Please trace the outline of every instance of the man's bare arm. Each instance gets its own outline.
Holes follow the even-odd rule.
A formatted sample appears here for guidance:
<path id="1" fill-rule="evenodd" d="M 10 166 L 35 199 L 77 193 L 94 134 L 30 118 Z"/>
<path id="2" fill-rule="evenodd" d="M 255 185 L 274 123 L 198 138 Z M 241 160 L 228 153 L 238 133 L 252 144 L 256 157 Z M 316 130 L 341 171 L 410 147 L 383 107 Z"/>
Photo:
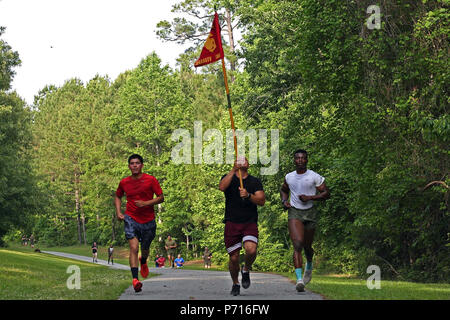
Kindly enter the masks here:
<path id="1" fill-rule="evenodd" d="M 121 203 L 121 198 L 120 198 L 116 195 L 115 194 L 114 202 L 116 210 L 116 215 L 119 221 L 120 219 L 120 221 L 124 220 L 124 216 L 121 211 L 121 207 L 122 201 Z"/>
<path id="2" fill-rule="evenodd" d="M 261 190 L 259 191 L 257 191 L 249 197 L 249 200 L 255 204 L 259 206 L 264 206 L 265 202 L 265 192 Z"/>
<path id="3" fill-rule="evenodd" d="M 280 195 L 282 203 L 285 208 L 287 208 L 291 207 L 291 206 L 288 200 L 289 198 L 289 194 L 290 192 L 289 187 L 285 179 L 284 182 L 280 190 Z"/>

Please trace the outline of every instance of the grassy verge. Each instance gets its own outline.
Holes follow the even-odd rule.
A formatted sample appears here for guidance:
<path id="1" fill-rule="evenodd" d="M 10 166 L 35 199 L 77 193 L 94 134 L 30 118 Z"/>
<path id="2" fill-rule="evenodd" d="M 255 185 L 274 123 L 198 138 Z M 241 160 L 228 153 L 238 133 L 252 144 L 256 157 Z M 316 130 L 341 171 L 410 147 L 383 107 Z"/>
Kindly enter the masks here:
<path id="1" fill-rule="evenodd" d="M 41 253 L 37 253 L 26 247 L 20 250 L 0 249 L 0 300 L 92 300 L 107 300 L 116 299 L 131 285 L 129 271 L 117 270 L 102 266 L 63 258 Z M 74 273 L 67 273 L 68 267 L 72 265 L 79 267 L 80 273 L 80 289 L 69 289 L 67 285 L 69 279 Z M 69 284 L 76 283 L 69 280 Z"/>
<path id="2" fill-rule="evenodd" d="M 184 264 L 184 268 L 186 269 L 193 270 L 199 270 L 218 271 L 228 271 L 228 270 L 216 265 L 212 264 L 211 263 L 211 268 L 208 269 L 204 268 L 204 264 L 203 260 L 190 260 L 192 261 L 188 261 Z"/>
<path id="3" fill-rule="evenodd" d="M 312 281 L 307 285 L 307 289 L 322 295 L 327 299 L 338 300 L 450 300 L 450 284 L 440 283 L 417 283 L 402 281 L 381 280 L 381 289 L 369 289 L 367 286 L 367 280 L 358 278 L 353 276 L 337 275 L 321 275 L 313 273 Z M 280 274 L 287 277 L 295 284 L 296 276 L 292 273 L 282 273 Z"/>

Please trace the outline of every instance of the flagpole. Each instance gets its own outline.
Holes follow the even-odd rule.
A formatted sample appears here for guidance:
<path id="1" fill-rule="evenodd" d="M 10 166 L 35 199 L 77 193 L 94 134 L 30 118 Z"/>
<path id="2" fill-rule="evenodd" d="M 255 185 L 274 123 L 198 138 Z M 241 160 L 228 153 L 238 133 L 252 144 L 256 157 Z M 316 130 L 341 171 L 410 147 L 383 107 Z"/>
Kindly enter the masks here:
<path id="1" fill-rule="evenodd" d="M 235 126 L 232 111 L 230 95 L 228 84 L 228 82 L 224 58 L 222 58 L 222 67 L 223 73 L 226 92 L 228 105 L 228 109 L 230 117 L 231 124 L 233 135 L 234 144 L 235 156 L 235 160 L 237 160 L 237 140 L 235 132 Z M 242 170 L 238 169 L 238 174 L 240 182 L 240 186 L 243 190 L 243 183 L 241 171 Z"/>
<path id="2" fill-rule="evenodd" d="M 235 130 L 235 126 L 232 112 L 230 94 L 229 90 L 225 64 L 224 58 L 224 54 L 221 40 L 219 19 L 218 18 L 217 10 L 215 7 L 215 11 L 213 23 L 211 30 L 203 48 L 199 58 L 194 64 L 195 67 L 197 67 L 211 63 L 217 61 L 220 57 L 222 61 L 222 67 L 228 103 L 228 107 L 231 123 L 233 135 L 235 155 L 235 159 L 237 162 L 237 140 Z M 240 168 L 238 170 L 238 174 L 240 182 L 240 186 L 243 190 L 243 185 L 242 176 Z"/>

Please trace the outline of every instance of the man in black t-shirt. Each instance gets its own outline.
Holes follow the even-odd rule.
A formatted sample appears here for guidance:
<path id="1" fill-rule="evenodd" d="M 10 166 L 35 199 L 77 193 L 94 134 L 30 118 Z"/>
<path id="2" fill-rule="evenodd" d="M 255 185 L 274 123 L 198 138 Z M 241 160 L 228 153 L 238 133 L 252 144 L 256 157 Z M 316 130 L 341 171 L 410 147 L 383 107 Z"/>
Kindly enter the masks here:
<path id="1" fill-rule="evenodd" d="M 249 163 L 245 157 L 237 160 L 229 173 L 223 176 L 219 184 L 219 189 L 224 192 L 226 201 L 225 208 L 225 226 L 224 239 L 226 248 L 229 255 L 229 269 L 233 284 L 231 294 L 235 296 L 240 294 L 240 287 L 238 278 L 239 272 L 239 262 L 240 250 L 243 244 L 245 251 L 245 262 L 241 271 L 243 288 L 247 289 L 250 285 L 250 280 L 249 271 L 256 258 L 258 238 L 258 228 L 257 223 L 258 217 L 257 206 L 263 206 L 265 202 L 265 195 L 261 181 L 257 178 L 248 174 Z M 243 188 L 240 187 L 240 181 L 238 175 L 239 168 L 241 172 L 243 183 Z"/>

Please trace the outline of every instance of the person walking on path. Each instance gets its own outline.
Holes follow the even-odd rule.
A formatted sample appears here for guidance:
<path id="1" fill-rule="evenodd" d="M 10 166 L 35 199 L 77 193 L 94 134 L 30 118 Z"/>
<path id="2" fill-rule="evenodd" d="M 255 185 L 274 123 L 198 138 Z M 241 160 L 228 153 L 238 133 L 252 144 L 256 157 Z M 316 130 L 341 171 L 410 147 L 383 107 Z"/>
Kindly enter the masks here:
<path id="1" fill-rule="evenodd" d="M 170 237 L 172 236 L 168 235 L 167 239 L 165 242 L 165 248 L 167 252 L 167 257 L 169 261 L 169 266 L 170 264 L 171 268 L 174 268 L 174 262 L 176 251 L 176 249 L 177 245 L 175 240 Z"/>
<path id="2" fill-rule="evenodd" d="M 111 260 L 112 264 L 113 266 L 114 264 L 113 257 L 113 253 L 114 249 L 112 243 L 108 249 L 108 264 L 109 264 Z"/>
<path id="3" fill-rule="evenodd" d="M 30 239 L 29 237 L 30 243 L 31 248 L 34 248 L 35 240 L 35 238 L 33 234 L 31 234 Z"/>
<path id="4" fill-rule="evenodd" d="M 288 210 L 288 227 L 291 240 L 294 248 L 293 257 L 293 261 L 297 278 L 296 289 L 300 292 L 304 291 L 304 286 L 311 281 L 313 265 L 313 256 L 314 252 L 312 246 L 315 231 L 317 223 L 317 212 L 314 206 L 314 201 L 326 200 L 331 196 L 325 182 L 325 178 L 313 171 L 307 168 L 308 158 L 307 151 L 300 149 L 294 152 L 294 162 L 296 170 L 289 173 L 285 176 L 284 182 L 280 190 L 281 200 L 283 207 Z M 303 260 L 302 253 L 303 248 L 305 252 L 306 263 L 304 276 L 302 274 Z"/>
<path id="5" fill-rule="evenodd" d="M 137 154 L 132 154 L 128 160 L 128 166 L 131 172 L 131 175 L 121 180 L 115 194 L 115 202 L 116 214 L 119 221 L 124 221 L 125 236 L 129 243 L 130 249 L 129 262 L 133 280 L 133 285 L 135 292 L 141 292 L 142 284 L 138 278 L 138 266 L 140 262 L 141 267 L 140 272 L 142 277 L 146 278 L 149 272 L 147 262 L 150 245 L 156 234 L 156 224 L 155 219 L 154 206 L 164 201 L 163 192 L 157 179 L 153 176 L 142 172 L 144 162 L 142 157 Z M 122 214 L 121 203 L 121 199 L 125 193 L 127 201 L 126 207 L 126 211 Z M 139 252 L 139 243 L 141 247 L 141 257 L 138 256 Z"/>
<path id="6" fill-rule="evenodd" d="M 235 162 L 233 167 L 228 174 L 224 175 L 219 184 L 219 188 L 225 195 L 225 214 L 224 221 L 225 225 L 224 238 L 225 246 L 229 255 L 229 271 L 233 282 L 231 294 L 235 296 L 240 295 L 240 286 L 238 278 L 240 268 L 239 263 L 240 251 L 242 247 L 242 241 L 245 252 L 245 262 L 241 270 L 241 274 L 242 288 L 247 289 L 250 285 L 250 273 L 251 267 L 256 258 L 257 253 L 258 233 L 258 227 L 257 223 L 258 217 L 257 206 L 263 206 L 265 203 L 265 195 L 261 181 L 257 178 L 248 174 L 249 163 L 246 158 L 240 157 Z M 240 187 L 240 180 L 237 173 L 240 168 L 243 184 L 243 188 Z"/>
<path id="7" fill-rule="evenodd" d="M 92 249 L 93 261 L 93 262 L 97 262 L 98 248 L 96 242 L 94 242 L 91 248 Z"/>
<path id="8" fill-rule="evenodd" d="M 212 254 L 209 250 L 208 247 L 205 247 L 205 250 L 203 255 L 204 263 L 204 267 L 206 268 L 210 268 L 211 266 L 211 262 Z"/>

